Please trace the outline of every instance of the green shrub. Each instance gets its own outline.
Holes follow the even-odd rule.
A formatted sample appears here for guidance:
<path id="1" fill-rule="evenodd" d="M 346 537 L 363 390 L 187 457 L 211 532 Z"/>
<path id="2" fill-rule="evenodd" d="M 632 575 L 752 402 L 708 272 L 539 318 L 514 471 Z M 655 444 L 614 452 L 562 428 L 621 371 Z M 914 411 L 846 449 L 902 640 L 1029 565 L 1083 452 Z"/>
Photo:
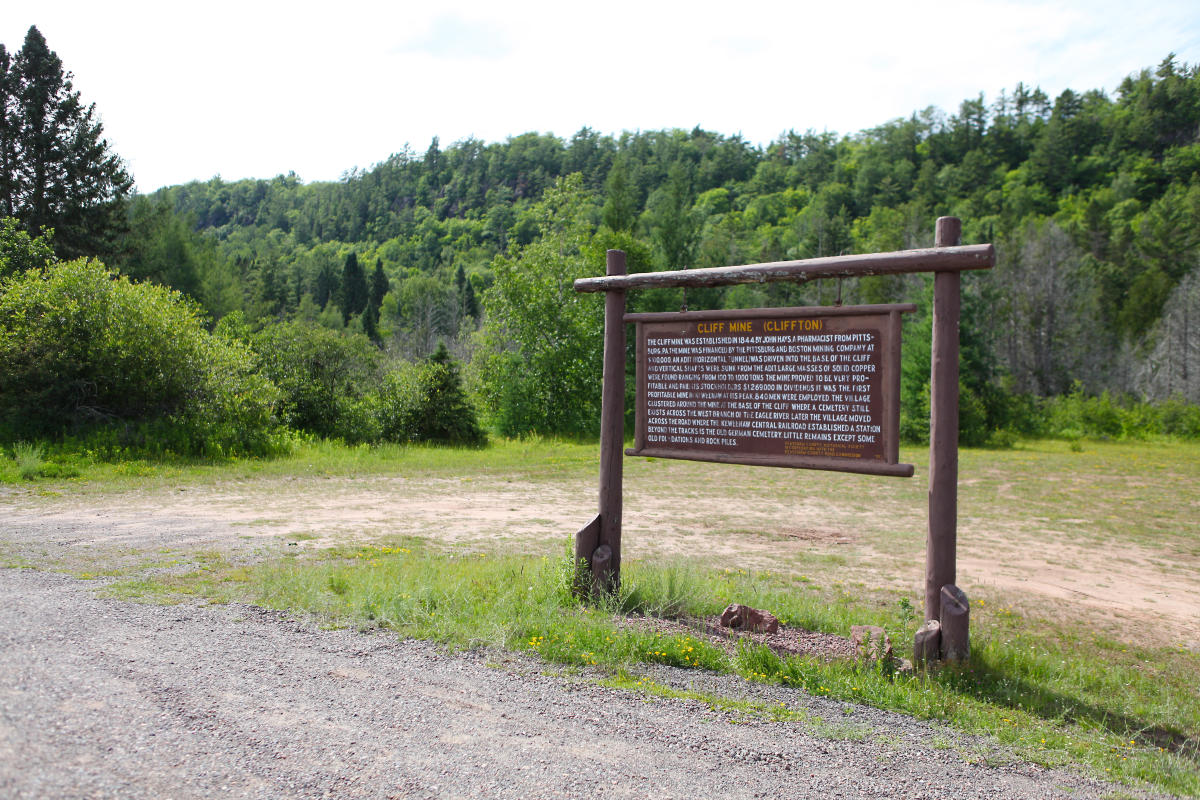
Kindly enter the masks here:
<path id="1" fill-rule="evenodd" d="M 380 437 L 385 441 L 402 443 L 410 441 L 411 426 L 420 402 L 421 390 L 419 383 L 421 366 L 403 362 L 387 372 L 382 378 L 375 396 L 380 427 Z"/>
<path id="2" fill-rule="evenodd" d="M 1180 394 L 1174 394 L 1159 405 L 1159 425 L 1161 434 L 1177 436 L 1181 438 L 1192 439 L 1200 438 L 1200 405 L 1188 404 Z"/>
<path id="3" fill-rule="evenodd" d="M 27 271 L 9 280 L 0 299 L 0 426 L 11 433 L 41 435 L 77 432 L 96 427 L 119 426 L 133 445 L 158 439 L 158 446 L 182 454 L 263 453 L 276 446 L 278 432 L 273 411 L 279 393 L 270 382 L 255 371 L 254 353 L 240 344 L 211 336 L 203 327 L 198 308 L 176 292 L 114 276 L 100 262 L 80 260 L 47 266 L 44 271 Z"/>
<path id="4" fill-rule="evenodd" d="M 381 376 L 379 351 L 362 335 L 344 335 L 311 323 L 296 321 L 268 325 L 252 337 L 252 345 L 260 356 L 263 373 L 284 392 L 280 411 L 285 421 L 294 428 L 321 436 L 339 438 L 351 443 L 377 441 L 383 433 L 374 389 Z"/>
<path id="5" fill-rule="evenodd" d="M 1150 436 L 1175 436 L 1189 439 L 1200 438 L 1200 406 L 1187 403 L 1182 396 L 1176 395 L 1156 404 L 1127 396 L 1111 395 L 1108 391 L 1094 397 L 1084 394 L 1081 386 L 1076 385 L 1069 394 L 1047 399 L 1045 403 L 1046 413 L 1045 435 L 1076 441 L 1082 437 L 1103 438 L 1140 439 Z"/>

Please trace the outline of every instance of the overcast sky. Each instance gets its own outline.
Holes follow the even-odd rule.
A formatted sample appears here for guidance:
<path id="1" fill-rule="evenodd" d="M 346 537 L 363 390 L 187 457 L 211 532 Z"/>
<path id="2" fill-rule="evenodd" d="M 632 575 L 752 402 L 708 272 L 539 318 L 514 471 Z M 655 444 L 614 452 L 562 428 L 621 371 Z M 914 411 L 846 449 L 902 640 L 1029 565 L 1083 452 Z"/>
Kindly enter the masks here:
<path id="1" fill-rule="evenodd" d="M 147 3 L 58 0 L 5 9 L 0 16 L 0 42 L 16 52 L 29 26 L 36 25 L 62 59 L 86 101 L 96 103 L 112 146 L 128 163 L 141 192 L 194 179 L 264 177 L 294 171 L 305 181 L 336 179 L 350 167 L 368 167 L 409 146 L 422 152 L 435 134 L 444 145 L 471 136 L 491 142 L 532 130 L 567 137 L 585 125 L 601 132 L 695 126 L 765 144 L 789 128 L 855 132 L 932 105 L 953 113 L 963 99 L 984 92 L 988 101 L 1021 80 L 1054 96 L 1064 88 L 1114 90 L 1126 74 L 1157 65 L 1170 51 L 1187 64 L 1200 61 L 1200 11 L 1195 0 L 1029 2 L 1018 0 L 971 2 L 673 2 L 609 0 L 584 4 L 564 2 L 339 2 L 270 4 L 253 2 Z"/>

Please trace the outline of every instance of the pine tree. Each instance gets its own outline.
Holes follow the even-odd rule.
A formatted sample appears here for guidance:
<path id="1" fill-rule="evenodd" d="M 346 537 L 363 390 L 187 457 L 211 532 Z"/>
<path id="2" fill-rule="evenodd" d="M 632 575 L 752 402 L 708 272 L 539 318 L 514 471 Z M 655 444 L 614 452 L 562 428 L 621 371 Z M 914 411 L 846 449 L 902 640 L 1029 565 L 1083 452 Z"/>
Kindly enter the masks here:
<path id="1" fill-rule="evenodd" d="M 475 291 L 472 282 L 466 281 L 463 305 L 464 315 L 474 319 L 478 319 L 480 311 Z"/>
<path id="2" fill-rule="evenodd" d="M 382 345 L 381 337 L 378 329 L 379 313 L 379 309 L 369 302 L 367 306 L 364 310 L 361 317 L 363 332 L 372 342 L 378 346 Z"/>
<path id="3" fill-rule="evenodd" d="M 411 412 L 412 416 L 409 426 L 410 435 L 417 441 L 456 445 L 479 446 L 486 443 L 487 435 L 480 425 L 475 410 L 470 403 L 463 387 L 457 361 L 452 357 L 443 340 L 423 366 L 419 380 L 420 400 Z"/>
<path id="4" fill-rule="evenodd" d="M 313 295 L 313 299 L 318 307 L 323 311 L 331 299 L 334 299 L 338 289 L 338 279 L 336 273 L 336 268 L 329 264 L 323 264 L 316 277 Z"/>
<path id="5" fill-rule="evenodd" d="M 461 262 L 456 269 L 455 282 L 459 306 L 459 313 L 461 317 L 477 318 L 479 310 L 477 301 L 472 284 L 467 278 Z"/>
<path id="6" fill-rule="evenodd" d="M 17 218 L 25 230 L 34 235 L 44 228 L 55 229 L 54 244 L 58 256 L 103 255 L 113 252 L 116 237 L 125 229 L 125 205 L 133 185 L 121 159 L 110 151 L 93 105 L 84 106 L 57 54 L 50 50 L 37 27 L 30 27 L 21 50 L 12 58 L 0 44 L 0 214 Z"/>
<path id="7" fill-rule="evenodd" d="M 369 305 L 374 308 L 377 313 L 381 306 L 384 297 L 390 290 L 390 283 L 383 269 L 382 260 L 378 258 L 371 277 L 369 296 Z"/>
<path id="8" fill-rule="evenodd" d="M 344 323 L 348 323 L 351 316 L 362 313 L 367 307 L 369 300 L 369 290 L 365 274 L 360 265 L 356 253 L 352 252 L 346 258 L 343 271 L 341 287 L 341 304 Z"/>
<path id="9" fill-rule="evenodd" d="M 615 231 L 627 231 L 632 229 L 638 215 L 636 177 L 632 172 L 628 157 L 622 154 L 615 158 L 606 180 L 605 190 L 606 200 L 602 210 L 602 220 L 605 225 Z"/>

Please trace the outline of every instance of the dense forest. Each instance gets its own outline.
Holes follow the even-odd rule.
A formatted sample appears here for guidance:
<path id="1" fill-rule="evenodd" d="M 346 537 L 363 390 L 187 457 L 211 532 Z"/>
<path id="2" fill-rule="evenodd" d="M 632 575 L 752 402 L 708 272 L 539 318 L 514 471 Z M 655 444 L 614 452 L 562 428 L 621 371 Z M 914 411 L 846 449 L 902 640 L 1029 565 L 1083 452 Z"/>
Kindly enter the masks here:
<path id="1" fill-rule="evenodd" d="M 286 381 L 285 330 L 315 342 L 322 336 L 374 345 L 343 345 L 371 363 L 347 398 L 377 396 L 363 383 L 431 358 L 464 373 L 465 387 L 487 426 L 501 433 L 591 433 L 598 423 L 599 300 L 571 292 L 571 279 L 602 273 L 605 248 L 625 249 L 631 271 L 694 268 L 930 246 L 937 215 L 961 217 L 964 243 L 994 242 L 997 268 L 965 275 L 962 382 L 964 440 L 978 444 L 1008 433 L 1044 434 L 1057 408 L 1092 406 L 1116 419 L 1121 408 L 1149 402 L 1166 411 L 1162 431 L 1200 435 L 1200 318 L 1200 70 L 1167 57 L 1157 67 L 1128 76 L 1114 93 L 1065 90 L 1055 98 L 1021 83 L 990 101 L 982 95 L 964 100 L 953 115 L 932 107 L 854 134 L 788 131 L 764 146 L 702 128 L 600 134 L 585 127 L 567 139 L 530 132 L 499 142 L 433 140 L 423 152 L 407 147 L 368 169 L 351 169 L 339 181 L 305 183 L 295 173 L 264 180 L 198 181 L 127 199 L 125 219 L 92 252 L 132 282 L 167 286 L 196 301 L 198 320 L 255 351 L 276 384 Z M 904 434 L 919 441 L 927 416 L 929 286 L 926 275 L 844 281 L 632 293 L 630 303 L 637 310 L 916 301 L 921 311 L 905 324 Z M 79 254 L 79 241 L 56 234 L 45 239 L 64 258 Z M 306 429 L 338 436 L 333 423 Z"/>

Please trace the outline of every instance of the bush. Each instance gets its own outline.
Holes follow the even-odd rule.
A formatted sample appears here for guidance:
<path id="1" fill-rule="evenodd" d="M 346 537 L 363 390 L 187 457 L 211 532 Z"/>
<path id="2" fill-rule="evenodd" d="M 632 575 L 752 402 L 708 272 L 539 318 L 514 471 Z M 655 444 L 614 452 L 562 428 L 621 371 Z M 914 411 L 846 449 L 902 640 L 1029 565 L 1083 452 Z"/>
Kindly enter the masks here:
<path id="1" fill-rule="evenodd" d="M 1136 439 L 1162 435 L 1189 439 L 1200 438 L 1200 406 L 1190 404 L 1177 394 L 1158 404 L 1142 401 L 1130 396 L 1115 396 L 1105 392 L 1097 396 L 1087 396 L 1077 384 L 1072 392 L 1046 401 L 1046 434 L 1057 438 L 1077 439 L 1082 437 Z"/>
<path id="2" fill-rule="evenodd" d="M 297 321 L 271 324 L 252 336 L 251 342 L 260 357 L 263 373 L 284 392 L 280 411 L 287 424 L 299 430 L 352 443 L 378 441 L 382 434 L 378 400 L 373 391 L 381 376 L 379 352 L 364 335 L 345 335 L 311 323 Z"/>
<path id="3" fill-rule="evenodd" d="M 1158 406 L 1160 432 L 1166 435 L 1177 436 L 1181 438 L 1192 439 L 1200 438 L 1200 406 L 1188 404 L 1180 394 L 1174 394 Z"/>
<path id="4" fill-rule="evenodd" d="M 120 426 L 134 443 L 154 437 L 170 443 L 166 449 L 182 454 L 266 453 L 278 442 L 274 408 L 278 393 L 272 383 L 255 372 L 255 359 L 250 349 L 231 341 L 213 337 L 204 329 L 198 308 L 177 293 L 158 286 L 133 284 L 112 274 L 100 262 L 79 260 L 27 271 L 7 282 L 0 298 L 0 427 L 15 435 L 64 434 L 98 426 Z"/>

